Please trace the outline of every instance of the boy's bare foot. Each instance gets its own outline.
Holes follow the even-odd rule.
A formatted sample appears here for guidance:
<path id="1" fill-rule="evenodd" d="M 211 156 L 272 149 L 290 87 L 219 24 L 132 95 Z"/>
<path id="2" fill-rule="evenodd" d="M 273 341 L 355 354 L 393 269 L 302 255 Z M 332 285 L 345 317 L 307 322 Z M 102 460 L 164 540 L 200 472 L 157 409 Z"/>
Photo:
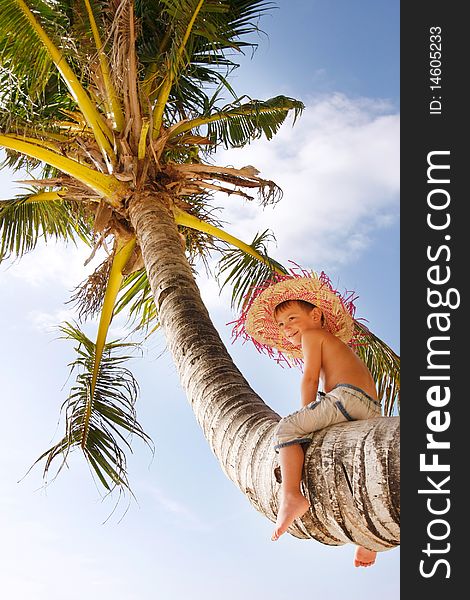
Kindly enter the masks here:
<path id="1" fill-rule="evenodd" d="M 271 540 L 274 541 L 278 540 L 281 535 L 286 532 L 295 519 L 303 515 L 308 509 L 310 505 L 307 499 L 299 492 L 298 494 L 292 494 L 282 495 L 276 522 L 276 527 L 272 535 Z"/>
<path id="2" fill-rule="evenodd" d="M 356 567 L 361 566 L 367 567 L 372 566 L 375 562 L 377 552 L 369 550 L 363 547 L 357 546 L 355 551 L 354 564 Z"/>

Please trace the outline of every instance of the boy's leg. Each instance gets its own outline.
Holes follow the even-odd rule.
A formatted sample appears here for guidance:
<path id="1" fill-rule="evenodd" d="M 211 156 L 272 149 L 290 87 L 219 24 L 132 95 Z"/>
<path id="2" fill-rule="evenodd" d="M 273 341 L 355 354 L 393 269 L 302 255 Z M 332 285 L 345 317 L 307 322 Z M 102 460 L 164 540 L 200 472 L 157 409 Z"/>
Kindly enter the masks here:
<path id="1" fill-rule="evenodd" d="M 334 403 L 334 401 L 321 394 L 318 400 L 295 412 L 281 419 L 275 432 L 282 478 L 281 499 L 276 522 L 276 527 L 271 539 L 275 541 L 285 532 L 295 519 L 303 515 L 309 509 L 309 501 L 300 493 L 300 484 L 304 461 L 304 452 L 301 444 L 297 443 L 279 447 L 279 445 L 293 441 L 311 443 L 310 433 L 339 422 L 343 422 L 347 419 Z"/>
<path id="2" fill-rule="evenodd" d="M 303 515 L 309 509 L 309 501 L 300 493 L 300 484 L 302 476 L 304 457 L 304 451 L 300 444 L 293 444 L 279 449 L 279 458 L 281 469 L 282 482 L 281 491 L 281 499 L 276 522 L 276 526 L 271 539 L 275 542 L 286 531 L 295 519 Z"/>

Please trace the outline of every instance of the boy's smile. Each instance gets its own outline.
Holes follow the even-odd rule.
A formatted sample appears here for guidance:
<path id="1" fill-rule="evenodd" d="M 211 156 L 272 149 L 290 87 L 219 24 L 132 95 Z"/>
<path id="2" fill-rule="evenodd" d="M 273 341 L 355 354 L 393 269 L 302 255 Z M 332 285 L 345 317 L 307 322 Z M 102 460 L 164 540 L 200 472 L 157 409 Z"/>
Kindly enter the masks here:
<path id="1" fill-rule="evenodd" d="M 316 314 L 315 309 L 312 309 L 309 313 L 300 307 L 292 306 L 278 312 L 276 318 L 280 333 L 291 343 L 296 346 L 300 346 L 303 333 L 308 330 L 321 328 L 321 323 Z"/>

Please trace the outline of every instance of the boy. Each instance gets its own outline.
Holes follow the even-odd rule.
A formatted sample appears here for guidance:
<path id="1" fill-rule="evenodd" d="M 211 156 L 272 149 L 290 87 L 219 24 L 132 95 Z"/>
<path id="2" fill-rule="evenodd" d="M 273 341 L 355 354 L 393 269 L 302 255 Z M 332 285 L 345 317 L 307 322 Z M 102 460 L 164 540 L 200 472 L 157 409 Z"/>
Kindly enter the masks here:
<path id="1" fill-rule="evenodd" d="M 271 539 L 275 541 L 285 532 L 295 519 L 300 517 L 309 509 L 309 503 L 300 490 L 304 459 L 303 445 L 310 443 L 312 433 L 335 423 L 380 416 L 381 412 L 374 381 L 367 367 L 347 344 L 351 341 L 354 335 L 353 303 L 345 301 L 331 286 L 323 272 L 319 279 L 314 273 L 305 276 L 292 276 L 280 277 L 278 281 L 255 295 L 242 319 L 244 331 L 258 347 L 268 349 L 272 356 L 272 347 L 296 359 L 303 358 L 304 371 L 301 383 L 301 410 L 282 418 L 275 431 L 275 449 L 279 454 L 282 482 L 280 503 L 274 532 Z M 356 547 L 354 566 L 370 566 L 375 563 L 376 552 L 360 547 Z M 321 380 L 324 391 L 318 391 Z"/>

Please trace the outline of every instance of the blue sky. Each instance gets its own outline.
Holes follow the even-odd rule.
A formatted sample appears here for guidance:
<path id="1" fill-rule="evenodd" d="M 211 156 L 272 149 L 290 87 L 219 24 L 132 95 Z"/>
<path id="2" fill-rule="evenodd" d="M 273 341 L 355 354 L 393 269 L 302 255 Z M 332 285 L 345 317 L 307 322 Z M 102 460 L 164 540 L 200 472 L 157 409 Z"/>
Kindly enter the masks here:
<path id="1" fill-rule="evenodd" d="M 87 250 L 50 246 L 25 257 L 20 264 L 0 266 L 2 354 L 0 369 L 4 423 L 0 444 L 1 485 L 0 502 L 0 595 L 17 600 L 74 600 L 86 596 L 92 600 L 214 600 L 222 594 L 226 600 L 317 596 L 355 600 L 396 600 L 399 596 L 399 548 L 380 554 L 373 569 L 353 569 L 353 546 L 331 547 L 285 535 L 275 544 L 269 540 L 272 524 L 256 512 L 221 471 L 201 433 L 182 392 L 163 338 L 157 335 L 148 342 L 143 358 L 134 360 L 132 368 L 140 383 L 139 418 L 155 442 L 155 457 L 137 440 L 129 461 L 130 479 L 137 498 L 122 519 L 123 505 L 103 524 L 113 509 L 113 499 L 102 500 L 80 455 L 73 455 L 69 467 L 48 488 L 43 490 L 40 467 L 21 479 L 36 457 L 62 433 L 62 424 L 57 425 L 59 408 L 67 393 L 67 364 L 74 354 L 64 341 L 58 341 L 53 326 L 72 316 L 65 304 L 73 287 L 84 278 Z M 399 3 L 395 1 L 284 0 L 260 24 L 268 36 L 260 35 L 258 52 L 238 70 L 232 82 L 237 90 L 259 99 L 283 93 L 303 100 L 307 109 L 293 128 L 288 122 L 273 142 L 257 142 L 243 151 L 220 151 L 218 163 L 239 166 L 251 164 L 283 187 L 284 197 L 276 208 L 264 210 L 236 198 L 217 198 L 229 231 L 250 242 L 256 232 L 270 226 L 278 238 L 270 253 L 284 263 L 291 259 L 311 269 L 325 269 L 339 288 L 354 289 L 359 294 L 357 316 L 367 318 L 371 329 L 399 352 L 399 150 Z M 228 323 L 233 317 L 228 297 L 201 274 L 198 279 L 205 302 L 236 363 L 257 393 L 281 415 L 298 406 L 300 371 L 279 368 L 247 345 L 231 345 Z M 14 176 L 0 172 L 1 198 L 12 197 Z M 113 332 L 119 334 L 124 323 L 116 321 Z"/>

